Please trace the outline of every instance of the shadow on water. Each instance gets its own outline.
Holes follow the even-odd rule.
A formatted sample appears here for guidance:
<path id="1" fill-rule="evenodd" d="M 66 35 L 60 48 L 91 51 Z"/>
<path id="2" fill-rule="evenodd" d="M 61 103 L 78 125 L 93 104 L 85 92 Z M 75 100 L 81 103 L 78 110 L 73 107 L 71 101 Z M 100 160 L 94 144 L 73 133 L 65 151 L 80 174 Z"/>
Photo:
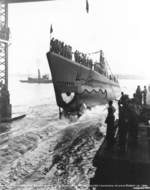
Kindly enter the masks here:
<path id="1" fill-rule="evenodd" d="M 10 124 L 6 124 L 5 122 L 5 124 L 1 123 L 0 126 L 0 146 L 3 145 L 8 142 L 9 138 L 10 128 L 11 130 L 11 125 Z M 1 146 L 0 148 L 2 148 Z"/>
<path id="2" fill-rule="evenodd" d="M 9 131 L 11 127 L 10 124 L 5 124 L 1 123 L 0 126 L 0 135 L 3 133 L 5 133 Z"/>

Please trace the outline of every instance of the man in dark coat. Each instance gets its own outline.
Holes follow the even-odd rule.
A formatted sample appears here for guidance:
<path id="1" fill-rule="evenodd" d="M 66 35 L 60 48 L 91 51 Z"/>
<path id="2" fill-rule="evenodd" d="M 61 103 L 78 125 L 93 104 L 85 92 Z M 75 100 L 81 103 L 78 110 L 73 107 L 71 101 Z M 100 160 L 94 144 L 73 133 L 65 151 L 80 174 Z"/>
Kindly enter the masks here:
<path id="1" fill-rule="evenodd" d="M 114 124 L 115 118 L 114 114 L 116 110 L 113 105 L 113 101 L 110 100 L 108 104 L 109 104 L 108 110 L 108 114 L 105 122 L 107 125 L 107 127 L 106 138 L 109 145 L 113 144 L 114 140 L 114 132 L 115 132 L 114 128 Z"/>
<path id="2" fill-rule="evenodd" d="M 146 86 L 144 86 L 143 95 L 143 104 L 146 105 L 146 102 L 147 90 Z"/>
<path id="3" fill-rule="evenodd" d="M 142 105 L 142 92 L 140 86 L 138 84 L 136 91 L 136 95 L 138 99 L 139 103 L 139 105 Z"/>
<path id="4" fill-rule="evenodd" d="M 127 137 L 129 126 L 130 117 L 129 108 L 129 99 L 127 95 L 124 95 L 124 101 L 122 105 L 119 110 L 119 132 L 118 130 L 119 136 L 119 147 L 121 151 L 125 152 L 127 143 Z"/>

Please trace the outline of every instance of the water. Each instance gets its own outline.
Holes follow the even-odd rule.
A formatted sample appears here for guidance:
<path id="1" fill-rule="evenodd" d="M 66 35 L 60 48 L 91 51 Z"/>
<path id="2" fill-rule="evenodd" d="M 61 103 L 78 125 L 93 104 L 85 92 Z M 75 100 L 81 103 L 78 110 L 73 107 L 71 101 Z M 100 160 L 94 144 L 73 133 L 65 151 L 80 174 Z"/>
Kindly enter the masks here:
<path id="1" fill-rule="evenodd" d="M 41 189 L 45 189 L 48 187 L 51 189 L 58 189 L 58 185 L 61 185 L 65 190 L 65 187 L 71 189 L 72 184 L 77 189 L 87 189 L 89 182 L 89 178 L 93 176 L 95 169 L 92 165 L 92 160 L 103 139 L 103 135 L 105 134 L 105 126 L 104 122 L 107 111 L 106 106 L 98 106 L 92 109 L 91 111 L 87 110 L 80 119 L 75 119 L 71 122 L 65 119 L 59 120 L 58 115 L 58 108 L 56 104 L 54 90 L 52 84 L 34 84 L 20 83 L 18 77 L 12 77 L 9 85 L 11 97 L 10 97 L 13 110 L 13 113 L 27 113 L 26 117 L 20 120 L 12 122 L 11 124 L 1 124 L 0 143 L 0 183 L 4 189 L 20 189 L 20 184 L 23 189 Z M 150 81 L 125 80 L 121 80 L 120 83 L 123 91 L 131 95 L 132 95 L 135 90 L 137 85 L 139 84 L 143 86 Z M 54 158 L 59 158 L 58 160 Z"/>
<path id="2" fill-rule="evenodd" d="M 13 105 L 13 109 L 15 112 L 18 107 L 23 107 L 27 109 L 34 106 L 47 104 L 51 105 L 51 110 L 53 114 L 57 108 L 56 104 L 54 91 L 53 86 L 53 84 L 38 84 L 22 83 L 18 80 L 22 79 L 18 77 L 11 77 L 9 88 L 11 96 L 10 97 L 11 104 Z M 23 79 L 25 79 L 24 77 Z"/>

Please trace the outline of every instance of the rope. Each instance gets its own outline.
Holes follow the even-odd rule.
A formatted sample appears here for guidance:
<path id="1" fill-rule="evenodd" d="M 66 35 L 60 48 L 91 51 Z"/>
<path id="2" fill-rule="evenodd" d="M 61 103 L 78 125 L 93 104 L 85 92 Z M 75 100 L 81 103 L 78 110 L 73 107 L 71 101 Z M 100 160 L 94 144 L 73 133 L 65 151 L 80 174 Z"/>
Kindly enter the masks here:
<path id="1" fill-rule="evenodd" d="M 88 82 L 91 78 L 92 68 L 90 68 L 90 71 L 89 71 L 87 79 L 86 78 L 86 83 L 88 83 Z"/>
<path id="2" fill-rule="evenodd" d="M 91 52 L 92 53 L 87 53 L 87 55 L 90 55 L 100 53 L 100 49 L 99 51 Z"/>
<path id="3" fill-rule="evenodd" d="M 110 71 L 111 75 L 113 75 L 112 71 L 111 70 L 107 60 L 106 59 L 105 57 L 105 62 L 107 66 L 109 71 Z M 100 49 L 99 51 L 91 52 L 92 53 L 87 53 L 87 55 L 90 55 L 100 53 Z"/>
<path id="4" fill-rule="evenodd" d="M 100 53 L 100 49 L 99 51 L 92 52 L 90 53 L 86 53 L 86 55 L 90 55 Z M 72 54 L 76 53 L 72 51 Z"/>
<path id="5" fill-rule="evenodd" d="M 105 62 L 107 66 L 109 71 L 110 71 L 111 75 L 113 75 L 113 74 L 109 65 L 107 60 L 105 58 Z"/>

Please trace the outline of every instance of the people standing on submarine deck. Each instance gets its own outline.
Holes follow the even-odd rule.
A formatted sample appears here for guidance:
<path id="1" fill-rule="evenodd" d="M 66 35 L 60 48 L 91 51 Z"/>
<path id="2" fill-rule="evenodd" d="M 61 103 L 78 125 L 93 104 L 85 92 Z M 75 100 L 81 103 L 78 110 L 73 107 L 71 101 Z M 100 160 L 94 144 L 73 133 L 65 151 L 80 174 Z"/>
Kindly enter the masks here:
<path id="1" fill-rule="evenodd" d="M 107 125 L 106 140 L 107 138 L 108 145 L 112 145 L 114 142 L 114 134 L 115 130 L 114 129 L 115 125 L 114 127 L 115 118 L 114 114 L 116 110 L 113 105 L 113 101 L 111 100 L 107 103 L 109 104 L 107 117 L 106 118 L 105 122 Z"/>

